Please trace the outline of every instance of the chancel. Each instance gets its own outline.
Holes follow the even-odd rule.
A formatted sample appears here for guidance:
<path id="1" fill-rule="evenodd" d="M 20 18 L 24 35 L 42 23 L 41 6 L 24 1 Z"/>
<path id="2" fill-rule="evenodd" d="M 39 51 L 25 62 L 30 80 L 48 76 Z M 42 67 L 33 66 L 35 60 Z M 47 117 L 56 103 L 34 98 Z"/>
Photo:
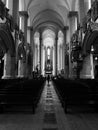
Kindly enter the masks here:
<path id="1" fill-rule="evenodd" d="M 98 0 L 0 0 L 0 130 L 68 130 L 97 130 L 98 128 L 98 69 L 98 10 Z"/>

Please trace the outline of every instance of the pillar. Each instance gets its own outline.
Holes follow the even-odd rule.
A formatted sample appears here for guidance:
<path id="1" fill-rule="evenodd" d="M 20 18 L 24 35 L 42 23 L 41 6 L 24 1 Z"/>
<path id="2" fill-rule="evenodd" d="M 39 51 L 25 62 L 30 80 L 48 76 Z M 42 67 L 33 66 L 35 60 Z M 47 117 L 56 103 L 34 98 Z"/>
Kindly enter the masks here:
<path id="1" fill-rule="evenodd" d="M 25 77 L 25 66 L 23 60 L 19 60 L 18 65 L 18 77 L 22 78 Z"/>
<path id="2" fill-rule="evenodd" d="M 63 68 L 63 50 L 62 45 L 60 46 L 61 50 L 60 48 L 61 52 L 61 71 Z"/>
<path id="3" fill-rule="evenodd" d="M 40 32 L 40 54 L 39 52 L 40 56 L 40 74 L 42 74 L 41 70 L 42 72 L 42 34 Z"/>
<path id="4" fill-rule="evenodd" d="M 52 70 L 52 75 L 53 73 L 53 45 L 51 48 L 51 61 L 52 63 L 51 62 Z"/>
<path id="5" fill-rule="evenodd" d="M 58 64 L 58 59 L 57 61 L 58 57 L 58 36 L 56 36 L 55 43 L 55 74 L 57 77 L 58 71 L 58 66 L 57 68 Z"/>
<path id="6" fill-rule="evenodd" d="M 46 68 L 47 56 L 47 49 L 45 45 L 44 49 L 45 47 L 45 68 Z"/>
<path id="7" fill-rule="evenodd" d="M 11 79 L 15 78 L 15 57 L 10 55 L 10 52 L 9 51 L 5 54 L 4 59 L 4 70 L 2 79 L 7 79 L 11 78 Z"/>
<path id="8" fill-rule="evenodd" d="M 61 57 L 60 52 L 60 44 L 58 47 L 58 69 L 60 74 L 60 69 L 61 65 L 60 58 Z"/>
<path id="9" fill-rule="evenodd" d="M 33 64 L 32 69 L 34 70 L 32 70 L 34 73 L 35 61 L 35 57 L 34 59 L 35 55 L 35 47 L 34 38 L 34 34 L 33 32 L 32 39 L 32 48 L 31 46 L 32 50 L 32 53 L 33 57 L 32 55 Z"/>
<path id="10" fill-rule="evenodd" d="M 55 69 L 56 71 L 55 67 L 56 69 L 55 63 L 56 65 L 55 60 L 55 44 L 53 47 L 53 76 L 55 76 Z"/>
<path id="11" fill-rule="evenodd" d="M 69 78 L 73 78 L 73 73 L 71 59 L 71 50 L 72 52 L 71 47 L 71 38 L 73 34 L 77 29 L 78 19 L 78 15 L 77 11 L 70 11 L 68 15 L 69 21 L 69 28 L 70 36 L 69 49 Z"/>
<path id="12" fill-rule="evenodd" d="M 64 71 L 65 67 L 65 63 L 64 65 L 65 61 L 65 47 L 63 42 L 62 47 L 62 68 Z"/>
<path id="13" fill-rule="evenodd" d="M 87 13 L 87 12 L 91 7 L 91 0 L 84 0 L 85 13 Z"/>
<path id="14" fill-rule="evenodd" d="M 33 53 L 34 47 L 33 34 L 33 27 L 31 26 L 29 27 L 30 33 L 30 39 L 31 51 L 31 71 L 30 69 L 31 74 L 30 74 L 32 77 L 33 65 Z"/>
<path id="15" fill-rule="evenodd" d="M 35 69 L 37 65 L 37 59 L 38 57 L 37 52 L 38 54 L 37 49 L 37 45 L 35 45 L 35 58 L 34 56 L 35 62 Z"/>
<path id="16" fill-rule="evenodd" d="M 85 7 L 84 4 L 85 6 L 84 0 L 79 0 L 79 20 L 80 24 L 82 24 L 84 16 L 86 15 L 85 11 Z"/>
<path id="17" fill-rule="evenodd" d="M 18 26 L 18 20 L 19 20 L 18 16 L 20 15 L 18 15 L 19 11 L 18 13 L 19 9 L 19 0 L 14 1 L 16 0 L 14 0 L 13 5 L 13 9 L 12 14 L 15 24 L 16 22 Z M 9 4 L 10 2 L 10 0 L 9 0 Z"/>
<path id="18" fill-rule="evenodd" d="M 20 77 L 28 77 L 27 73 L 28 75 L 27 66 L 28 68 L 27 63 L 27 27 L 28 13 L 25 11 L 19 11 L 20 19 L 20 31 L 21 29 L 23 33 L 24 31 L 24 45 L 26 52 L 26 62 L 21 61 L 23 60 L 19 61 L 19 65 L 18 68 L 19 68 L 18 72 L 18 76 L 19 78 L 19 74 L 21 74 Z M 20 68 L 22 69 L 23 67 L 23 70 L 20 70 Z M 19 71 L 20 71 L 22 72 L 20 73 Z"/>
<path id="19" fill-rule="evenodd" d="M 42 73 L 43 77 L 45 74 L 45 71 L 44 73 L 45 69 L 45 48 L 46 47 L 42 46 Z"/>
<path id="20" fill-rule="evenodd" d="M 30 49 L 28 54 L 27 55 L 27 62 L 28 60 L 28 55 L 30 55 L 31 60 L 31 64 L 27 64 L 27 75 L 30 79 L 32 76 L 32 71 L 33 61 L 32 56 L 33 58 L 32 49 L 32 34 L 33 28 L 30 26 L 28 26 L 27 29 L 27 43 L 31 44 L 30 45 Z M 27 52 L 28 52 L 28 51 L 27 50 Z"/>
<path id="21" fill-rule="evenodd" d="M 63 30 L 64 38 L 63 44 L 64 52 L 64 77 L 67 78 L 68 78 L 69 70 L 69 66 L 67 65 L 65 65 L 65 63 L 67 59 L 65 59 L 66 52 L 67 54 L 68 52 L 67 48 L 68 50 L 67 45 L 68 44 L 69 44 L 70 37 L 69 26 L 65 26 Z M 70 56 L 69 57 L 70 59 Z"/>
<path id="22" fill-rule="evenodd" d="M 14 1 L 12 0 L 6 0 L 6 6 L 9 10 L 9 14 L 12 15 L 13 13 L 14 7 L 13 9 L 14 6 L 13 5 Z"/>
<path id="23" fill-rule="evenodd" d="M 91 66 L 91 78 L 94 79 L 94 67 L 93 58 L 93 54 L 90 54 Z"/>
<path id="24" fill-rule="evenodd" d="M 15 62 L 17 62 L 15 60 L 16 58 L 14 54 L 12 55 L 9 50 L 5 55 L 4 58 L 4 71 L 2 79 L 3 78 L 4 79 L 15 78 L 15 66 L 16 68 L 15 64 L 16 66 Z M 9 10 L 10 8 L 9 13 L 11 16 L 13 13 L 13 0 L 7 0 L 6 2 L 6 6 Z"/>

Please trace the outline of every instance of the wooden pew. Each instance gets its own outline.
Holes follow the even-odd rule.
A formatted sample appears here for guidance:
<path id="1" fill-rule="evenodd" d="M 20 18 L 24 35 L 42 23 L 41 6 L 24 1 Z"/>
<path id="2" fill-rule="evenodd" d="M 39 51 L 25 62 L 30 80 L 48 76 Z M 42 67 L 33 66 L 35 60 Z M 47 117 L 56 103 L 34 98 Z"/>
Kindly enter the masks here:
<path id="1" fill-rule="evenodd" d="M 16 82 L 12 84 L 10 84 L 5 87 L 1 89 L 0 90 L 0 105 L 1 111 L 5 111 L 3 110 L 7 108 L 5 107 L 18 106 L 30 106 L 32 107 L 32 111 L 34 114 L 35 110 L 35 109 L 40 98 L 41 93 L 43 89 L 44 81 L 45 80 L 24 80 L 26 81 Z"/>
<path id="2" fill-rule="evenodd" d="M 93 94 L 92 91 L 88 85 L 83 82 L 72 80 L 68 80 L 60 79 L 58 80 L 54 80 L 55 88 L 60 98 L 62 105 L 64 108 L 65 112 L 67 112 L 67 108 L 70 106 L 74 105 L 75 106 L 85 106 L 83 107 L 88 106 L 92 106 L 93 104 L 93 106 L 95 105 L 90 102 L 94 101 L 93 96 L 94 96 L 94 92 Z"/>

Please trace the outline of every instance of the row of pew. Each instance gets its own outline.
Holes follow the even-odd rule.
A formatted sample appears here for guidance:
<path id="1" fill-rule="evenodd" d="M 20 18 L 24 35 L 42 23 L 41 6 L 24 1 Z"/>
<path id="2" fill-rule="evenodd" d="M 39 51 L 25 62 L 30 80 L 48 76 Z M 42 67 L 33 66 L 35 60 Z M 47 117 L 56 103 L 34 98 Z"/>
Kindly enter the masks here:
<path id="1" fill-rule="evenodd" d="M 33 108 L 32 109 L 32 113 L 35 113 L 35 110 L 39 101 L 44 85 L 45 80 L 44 78 L 38 79 L 4 79 L 0 80 L 0 111 L 1 113 L 6 111 L 7 108 L 15 107 L 17 106 L 21 107 L 25 106 Z"/>
<path id="2" fill-rule="evenodd" d="M 60 99 L 61 103 L 64 108 L 64 110 L 67 114 L 68 110 L 68 108 L 73 106 L 78 107 L 82 107 L 86 108 L 86 107 L 94 109 L 92 110 L 97 110 L 98 102 L 98 81 L 94 79 L 80 79 L 76 80 L 66 79 L 61 78 L 57 79 L 53 79 L 53 84 L 54 82 L 55 89 Z"/>

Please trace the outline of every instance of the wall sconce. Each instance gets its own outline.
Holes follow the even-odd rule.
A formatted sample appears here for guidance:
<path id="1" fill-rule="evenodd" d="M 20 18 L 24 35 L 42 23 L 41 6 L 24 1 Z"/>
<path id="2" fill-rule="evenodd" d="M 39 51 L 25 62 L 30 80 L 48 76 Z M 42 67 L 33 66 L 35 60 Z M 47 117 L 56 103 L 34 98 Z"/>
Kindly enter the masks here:
<path id="1" fill-rule="evenodd" d="M 94 48 L 92 44 L 91 48 L 91 52 L 94 52 Z"/>
<path id="2" fill-rule="evenodd" d="M 21 54 L 21 58 L 23 58 L 23 54 Z"/>
<path id="3" fill-rule="evenodd" d="M 98 57 L 95 57 L 95 60 L 98 60 Z"/>

